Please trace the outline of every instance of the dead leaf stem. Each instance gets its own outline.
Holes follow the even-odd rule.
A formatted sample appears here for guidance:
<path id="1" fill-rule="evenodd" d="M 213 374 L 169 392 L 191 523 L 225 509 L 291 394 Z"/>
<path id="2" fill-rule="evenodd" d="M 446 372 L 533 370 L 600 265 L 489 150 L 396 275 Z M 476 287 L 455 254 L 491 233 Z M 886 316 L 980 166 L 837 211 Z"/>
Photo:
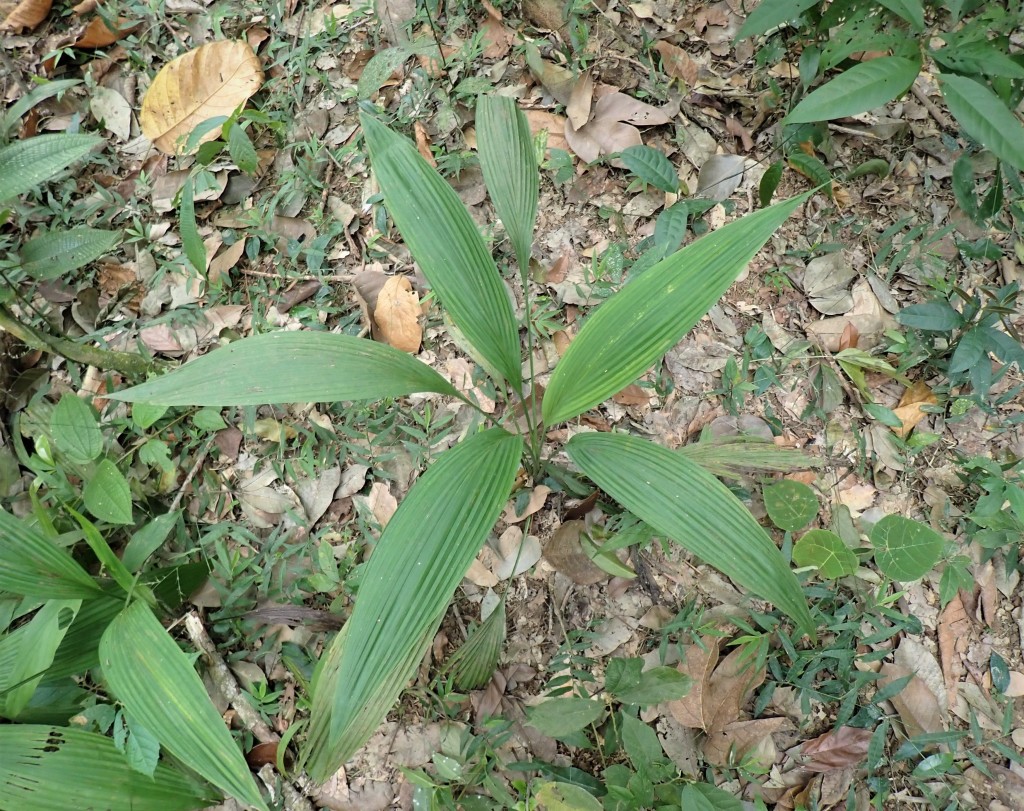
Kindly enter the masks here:
<path id="1" fill-rule="evenodd" d="M 106 370 L 115 371 L 133 377 L 143 377 L 162 368 L 162 364 L 156 361 L 137 354 L 97 348 L 47 334 L 18 320 L 6 307 L 0 307 L 0 329 L 7 332 L 32 349 L 59 355 L 67 359 Z"/>

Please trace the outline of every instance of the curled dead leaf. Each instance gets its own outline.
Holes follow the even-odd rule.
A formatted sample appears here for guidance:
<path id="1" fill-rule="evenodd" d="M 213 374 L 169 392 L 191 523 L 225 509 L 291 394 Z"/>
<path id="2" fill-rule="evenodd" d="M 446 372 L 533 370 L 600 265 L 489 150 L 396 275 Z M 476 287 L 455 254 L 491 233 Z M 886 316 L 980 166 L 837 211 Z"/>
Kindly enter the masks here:
<path id="1" fill-rule="evenodd" d="M 212 118 L 230 115 L 259 89 L 263 81 L 263 73 L 258 56 L 246 42 L 223 40 L 210 43 L 181 55 L 164 66 L 155 77 L 143 101 L 139 119 L 143 132 L 161 151 L 171 154 L 183 154 L 189 136 L 197 126 Z M 218 138 L 222 128 L 215 127 L 192 145 L 194 152 L 201 143 Z"/>
<path id="2" fill-rule="evenodd" d="M 8 31 L 18 33 L 24 30 L 32 30 L 46 19 L 52 7 L 52 0 L 21 0 L 8 14 L 0 25 L 0 31 Z"/>

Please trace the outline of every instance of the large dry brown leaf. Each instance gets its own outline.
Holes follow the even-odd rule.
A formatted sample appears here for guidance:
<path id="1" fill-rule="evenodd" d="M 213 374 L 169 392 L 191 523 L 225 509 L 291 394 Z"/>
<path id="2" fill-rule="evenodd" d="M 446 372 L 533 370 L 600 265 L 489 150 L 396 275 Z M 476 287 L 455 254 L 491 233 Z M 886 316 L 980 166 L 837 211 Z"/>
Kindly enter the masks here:
<path id="1" fill-rule="evenodd" d="M 681 79 L 689 89 L 693 89 L 697 81 L 700 65 L 683 49 L 666 41 L 662 40 L 655 45 L 655 49 L 662 58 L 662 64 L 667 74 L 671 77 Z"/>
<path id="2" fill-rule="evenodd" d="M 591 585 L 608 579 L 609 575 L 592 562 L 581 546 L 580 535 L 586 527 L 582 520 L 565 521 L 544 545 L 543 556 L 552 567 L 566 576 L 575 583 L 582 585 Z"/>
<path id="3" fill-rule="evenodd" d="M 422 328 L 419 321 L 420 309 L 418 296 L 413 292 L 411 284 L 406 276 L 393 276 L 386 281 L 379 293 L 373 315 L 383 340 L 400 351 L 415 353 L 419 350 L 422 338 Z"/>
<path id="4" fill-rule="evenodd" d="M 872 736 L 872 730 L 844 726 L 837 729 L 829 731 L 803 744 L 800 752 L 809 759 L 802 767 L 817 773 L 859 764 L 866 757 L 869 743 Z"/>
<path id="5" fill-rule="evenodd" d="M 601 97 L 594 106 L 593 116 L 581 128 L 574 127 L 571 120 L 567 120 L 565 127 L 565 138 L 573 152 L 589 164 L 601 156 L 619 152 L 631 146 L 642 145 L 642 139 L 639 131 L 634 125 L 651 126 L 669 123 L 671 119 L 663 110 L 620 93 L 610 93 Z M 613 165 L 618 165 L 619 161 L 613 161 Z"/>
<path id="6" fill-rule="evenodd" d="M 589 71 L 586 71 L 579 76 L 573 87 L 566 110 L 567 117 L 574 128 L 579 129 L 583 127 L 589 119 L 594 90 L 594 81 Z"/>
<path id="7" fill-rule="evenodd" d="M 940 613 L 937 628 L 937 633 L 940 663 L 947 693 L 948 706 L 952 707 L 956 700 L 960 680 L 966 671 L 963 658 L 966 653 L 971 637 L 971 623 L 960 596 L 956 595 Z"/>
<path id="8" fill-rule="evenodd" d="M 944 731 L 945 726 L 936 696 L 921 679 L 914 675 L 901 691 L 890 699 L 898 713 L 908 736 L 912 737 L 922 734 Z M 899 665 L 884 663 L 881 670 L 882 677 L 877 684 L 880 690 L 891 682 L 912 674 L 911 671 Z"/>
<path id="9" fill-rule="evenodd" d="M 684 726 L 703 730 L 710 736 L 723 730 L 738 718 L 741 710 L 751 691 L 761 684 L 766 676 L 764 667 L 753 669 L 754 660 L 749 650 L 739 647 L 719 662 L 719 640 L 711 637 L 702 638 L 702 645 L 689 645 L 685 660 L 679 666 L 679 670 L 689 675 L 693 683 L 690 693 L 681 699 L 669 703 L 669 709 L 677 721 Z"/>
<path id="10" fill-rule="evenodd" d="M 52 6 L 52 0 L 21 0 L 7 15 L 0 25 L 0 31 L 8 31 L 18 33 L 24 30 L 32 30 L 47 18 Z"/>
<path id="11" fill-rule="evenodd" d="M 169 154 L 182 154 L 189 135 L 198 125 L 211 118 L 230 115 L 259 89 L 263 81 L 263 73 L 258 57 L 246 42 L 226 40 L 207 44 L 182 55 L 165 65 L 155 77 L 142 103 L 140 122 L 144 135 L 152 140 L 157 148 Z M 220 131 L 219 126 L 199 139 L 200 143 L 218 138 Z"/>

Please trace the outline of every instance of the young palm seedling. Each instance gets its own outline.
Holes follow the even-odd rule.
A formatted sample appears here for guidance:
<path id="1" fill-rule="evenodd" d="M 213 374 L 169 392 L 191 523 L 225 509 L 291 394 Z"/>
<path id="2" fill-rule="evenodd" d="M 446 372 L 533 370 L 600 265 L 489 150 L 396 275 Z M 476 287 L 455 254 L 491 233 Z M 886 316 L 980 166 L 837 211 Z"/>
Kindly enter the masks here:
<path id="1" fill-rule="evenodd" d="M 540 409 L 528 405 L 520 422 L 507 407 L 508 418 L 471 435 L 441 457 L 417 480 L 388 524 L 370 556 L 350 618 L 322 656 L 313 684 L 311 723 L 305 746 L 306 769 L 316 780 L 325 780 L 356 752 L 378 726 L 417 667 L 457 587 L 501 513 L 524 457 L 530 471 L 540 469 L 543 432 L 596 406 L 638 378 L 686 334 L 727 289 L 768 238 L 805 199 L 806 194 L 749 215 L 676 252 L 638 276 L 591 315 L 554 370 Z M 390 214 L 440 302 L 479 362 L 511 405 L 529 403 L 519 330 L 504 282 L 474 222 L 450 186 L 421 157 L 411 143 L 365 112 L 361 119 L 370 159 Z M 722 483 L 684 455 L 627 434 L 588 433 L 574 436 L 564 448 L 573 463 L 611 497 L 663 535 L 673 539 L 788 615 L 801 633 L 813 635 L 812 621 L 796 578 L 768 535 Z M 296 332 L 259 335 L 231 343 L 168 374 L 112 396 L 136 403 L 215 406 L 367 400 L 426 392 L 462 397 L 447 381 L 425 364 L 386 345 L 341 334 Z M 480 160 L 490 196 L 515 252 L 524 289 L 538 201 L 538 170 L 528 125 L 512 99 L 494 96 L 480 99 L 477 109 Z M 536 337 L 526 328 L 527 354 Z"/>

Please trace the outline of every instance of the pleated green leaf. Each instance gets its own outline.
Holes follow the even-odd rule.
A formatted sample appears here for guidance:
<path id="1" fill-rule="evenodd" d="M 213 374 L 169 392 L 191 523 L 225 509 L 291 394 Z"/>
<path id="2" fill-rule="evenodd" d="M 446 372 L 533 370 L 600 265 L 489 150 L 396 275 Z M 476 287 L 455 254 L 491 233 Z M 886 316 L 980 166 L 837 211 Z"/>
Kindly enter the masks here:
<path id="1" fill-rule="evenodd" d="M 387 345 L 346 335 L 314 332 L 279 332 L 240 339 L 190 362 L 165 375 L 108 396 L 119 400 L 174 405 L 220 406 L 349 400 L 371 400 L 428 391 L 458 396 L 450 384 L 425 364 Z"/>
<path id="2" fill-rule="evenodd" d="M 100 137 L 81 134 L 58 133 L 38 136 L 16 142 L 0 149 L 0 202 L 21 195 L 48 180 L 105 142 Z"/>
<path id="3" fill-rule="evenodd" d="M 539 190 L 539 177 L 535 151 L 528 123 L 513 98 L 491 94 L 479 97 L 476 110 L 478 153 L 486 185 L 492 201 L 513 246 L 521 273 L 527 273 L 531 253 Z"/>
<path id="4" fill-rule="evenodd" d="M 99 734 L 72 728 L 22 724 L 0 726 L 0 811 L 54 811 L 58 809 L 102 809 L 106 811 L 186 811 L 205 808 L 219 801 L 216 794 L 166 765 L 158 765 L 153 776 L 149 777 L 131 769 L 124 754 L 117 750 L 112 739 Z"/>
<path id="5" fill-rule="evenodd" d="M 633 382 L 680 340 L 721 297 L 769 237 L 809 195 L 804 194 L 746 216 L 694 242 L 661 261 L 628 284 L 588 318 L 553 373 L 542 404 L 544 423 L 550 426 L 585 412 Z"/>
<path id="6" fill-rule="evenodd" d="M 399 229 L 403 239 L 455 324 L 488 363 L 517 388 L 521 385 L 521 362 L 517 327 L 508 293 L 495 264 L 473 220 L 453 189 L 423 159 L 409 140 L 397 134 L 370 115 L 361 114 L 360 118 L 373 169 L 383 193 L 386 206 Z"/>
<path id="7" fill-rule="evenodd" d="M 939 76 L 944 99 L 950 111 L 969 136 L 987 148 L 997 157 L 1020 171 L 1024 171 L 1024 125 L 988 87 L 972 79 L 962 76 L 944 73 Z"/>
<path id="8" fill-rule="evenodd" d="M 793 619 L 800 631 L 814 637 L 814 626 L 798 581 L 772 540 L 744 506 L 721 482 L 682 455 L 640 438 L 619 434 L 588 433 L 573 436 L 566 449 L 571 459 L 605 492 L 660 533 L 671 538 L 745 588 L 769 601 Z"/>
<path id="9" fill-rule="evenodd" d="M 870 111 L 900 96 L 909 89 L 920 71 L 920 65 L 918 61 L 900 57 L 884 57 L 857 64 L 815 90 L 800 102 L 786 117 L 787 123 L 800 123 L 825 121 Z"/>
<path id="10" fill-rule="evenodd" d="M 443 455 L 411 489 L 387 525 L 367 564 L 339 656 L 335 682 L 328 743 L 336 759 L 333 764 L 321 763 L 312 773 L 315 779 L 324 780 L 361 747 L 385 717 L 419 663 L 457 587 L 481 547 L 508 497 L 522 453 L 522 439 L 497 428 L 474 435 Z"/>
<path id="11" fill-rule="evenodd" d="M 0 591 L 43 599 L 56 598 L 64 599 L 93 598 L 103 594 L 98 585 L 70 555 L 41 533 L 5 511 L 0 510 Z"/>
<path id="12" fill-rule="evenodd" d="M 45 673 L 53 661 L 54 656 L 83 601 L 77 600 L 49 600 L 37 611 L 30 621 L 0 638 L 0 716 L 7 718 L 17 718 L 27 705 Z"/>
<path id="13" fill-rule="evenodd" d="M 84 226 L 74 228 L 51 231 L 34 238 L 25 243 L 19 251 L 22 270 L 35 280 L 54 279 L 88 264 L 108 253 L 121 242 L 122 234 L 118 231 L 103 230 Z"/>
<path id="14" fill-rule="evenodd" d="M 186 656 L 165 630 L 146 604 L 136 601 L 117 616 L 104 633 L 99 646 L 100 661 L 108 685 L 135 721 L 148 729 L 168 752 L 213 784 L 239 800 L 263 811 L 267 809 L 241 752 L 211 701 L 201 680 Z"/>

